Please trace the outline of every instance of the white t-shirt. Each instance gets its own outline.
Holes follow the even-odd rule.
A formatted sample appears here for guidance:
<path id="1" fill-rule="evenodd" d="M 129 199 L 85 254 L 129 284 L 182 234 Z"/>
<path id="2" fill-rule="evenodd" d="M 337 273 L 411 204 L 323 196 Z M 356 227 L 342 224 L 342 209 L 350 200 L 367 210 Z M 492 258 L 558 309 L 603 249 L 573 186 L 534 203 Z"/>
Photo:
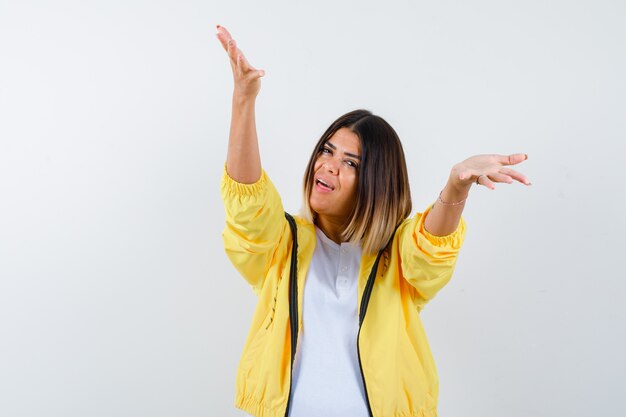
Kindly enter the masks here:
<path id="1" fill-rule="evenodd" d="M 317 242 L 305 282 L 303 308 L 302 329 L 299 336 L 292 378 L 290 417 L 369 417 L 359 364 L 357 348 L 358 323 L 357 285 L 361 256 L 361 249 L 359 245 L 350 243 L 337 244 L 327 237 L 320 229 L 316 227 Z"/>

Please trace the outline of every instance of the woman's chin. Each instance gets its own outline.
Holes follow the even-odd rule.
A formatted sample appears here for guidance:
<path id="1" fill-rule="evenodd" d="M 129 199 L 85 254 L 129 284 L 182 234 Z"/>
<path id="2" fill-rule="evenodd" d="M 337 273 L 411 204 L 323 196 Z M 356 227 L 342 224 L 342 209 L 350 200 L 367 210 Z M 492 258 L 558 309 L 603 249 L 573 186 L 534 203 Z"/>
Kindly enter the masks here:
<path id="1" fill-rule="evenodd" d="M 319 205 L 310 204 L 311 211 L 316 215 L 321 214 L 325 214 L 326 211 L 324 207 Z"/>
<path id="2" fill-rule="evenodd" d="M 339 217 L 346 216 L 346 213 L 338 210 L 340 208 L 338 203 L 330 201 L 323 199 L 320 201 L 313 196 L 309 201 L 309 206 L 314 215 L 318 215 L 335 217 Z"/>
<path id="3" fill-rule="evenodd" d="M 314 195 L 309 199 L 309 204 L 312 210 L 319 213 L 325 213 L 330 212 L 337 211 L 337 203 L 327 198 L 320 198 Z"/>

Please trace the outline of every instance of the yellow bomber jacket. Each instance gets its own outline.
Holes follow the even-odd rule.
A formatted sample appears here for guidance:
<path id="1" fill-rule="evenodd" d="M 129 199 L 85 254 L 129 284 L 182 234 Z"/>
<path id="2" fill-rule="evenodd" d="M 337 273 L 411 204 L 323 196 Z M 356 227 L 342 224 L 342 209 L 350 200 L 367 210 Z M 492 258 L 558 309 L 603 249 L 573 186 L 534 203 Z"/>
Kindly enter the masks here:
<path id="1" fill-rule="evenodd" d="M 373 278 L 368 277 L 377 256 L 364 254 L 361 261 L 358 286 L 358 304 L 361 314 L 357 344 L 362 376 L 371 417 L 437 417 L 438 379 L 435 365 L 419 314 L 423 307 L 451 278 L 466 231 L 465 220 L 461 218 L 457 230 L 446 236 L 431 235 L 424 229 L 424 220 L 431 206 L 423 213 L 417 213 L 402 223 L 381 258 Z M 297 228 L 297 290 L 290 293 L 290 276 L 292 233 L 284 212 L 280 196 L 264 170 L 260 179 L 255 184 L 241 184 L 230 178 L 224 167 L 220 190 L 226 213 L 226 224 L 222 235 L 226 254 L 257 296 L 258 301 L 237 370 L 235 406 L 257 417 L 287 417 L 291 385 L 292 347 L 302 329 L 302 308 L 304 283 L 316 243 L 315 226 L 302 217 L 295 216 Z"/>

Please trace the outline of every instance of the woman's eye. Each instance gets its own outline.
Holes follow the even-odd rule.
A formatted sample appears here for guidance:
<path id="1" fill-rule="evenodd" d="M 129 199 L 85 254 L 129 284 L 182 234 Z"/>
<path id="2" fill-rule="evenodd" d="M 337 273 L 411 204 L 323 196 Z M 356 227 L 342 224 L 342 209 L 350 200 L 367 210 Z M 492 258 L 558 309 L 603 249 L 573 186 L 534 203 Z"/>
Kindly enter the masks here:
<path id="1" fill-rule="evenodd" d="M 354 161 L 348 160 L 345 162 L 350 166 L 356 168 L 357 166 L 357 165 Z"/>
<path id="2" fill-rule="evenodd" d="M 332 154 L 331 150 L 328 148 L 322 148 L 321 152 L 323 153 L 327 153 Z"/>

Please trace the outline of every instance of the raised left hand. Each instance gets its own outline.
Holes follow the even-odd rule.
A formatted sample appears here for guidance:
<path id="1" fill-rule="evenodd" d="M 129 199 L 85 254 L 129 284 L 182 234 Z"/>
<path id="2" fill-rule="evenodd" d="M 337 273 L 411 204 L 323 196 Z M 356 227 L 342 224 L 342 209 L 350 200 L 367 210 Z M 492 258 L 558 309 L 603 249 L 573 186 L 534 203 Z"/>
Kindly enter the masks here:
<path id="1" fill-rule="evenodd" d="M 471 186 L 478 178 L 478 184 L 494 190 L 495 186 L 494 182 L 500 182 L 511 183 L 515 180 L 526 185 L 531 185 L 531 183 L 525 175 L 512 169 L 505 167 L 507 166 L 519 164 L 528 158 L 527 154 L 521 153 L 516 154 L 504 155 L 493 154 L 475 155 L 455 165 L 452 169 L 449 180 L 450 184 L 459 190 L 468 190 Z"/>

